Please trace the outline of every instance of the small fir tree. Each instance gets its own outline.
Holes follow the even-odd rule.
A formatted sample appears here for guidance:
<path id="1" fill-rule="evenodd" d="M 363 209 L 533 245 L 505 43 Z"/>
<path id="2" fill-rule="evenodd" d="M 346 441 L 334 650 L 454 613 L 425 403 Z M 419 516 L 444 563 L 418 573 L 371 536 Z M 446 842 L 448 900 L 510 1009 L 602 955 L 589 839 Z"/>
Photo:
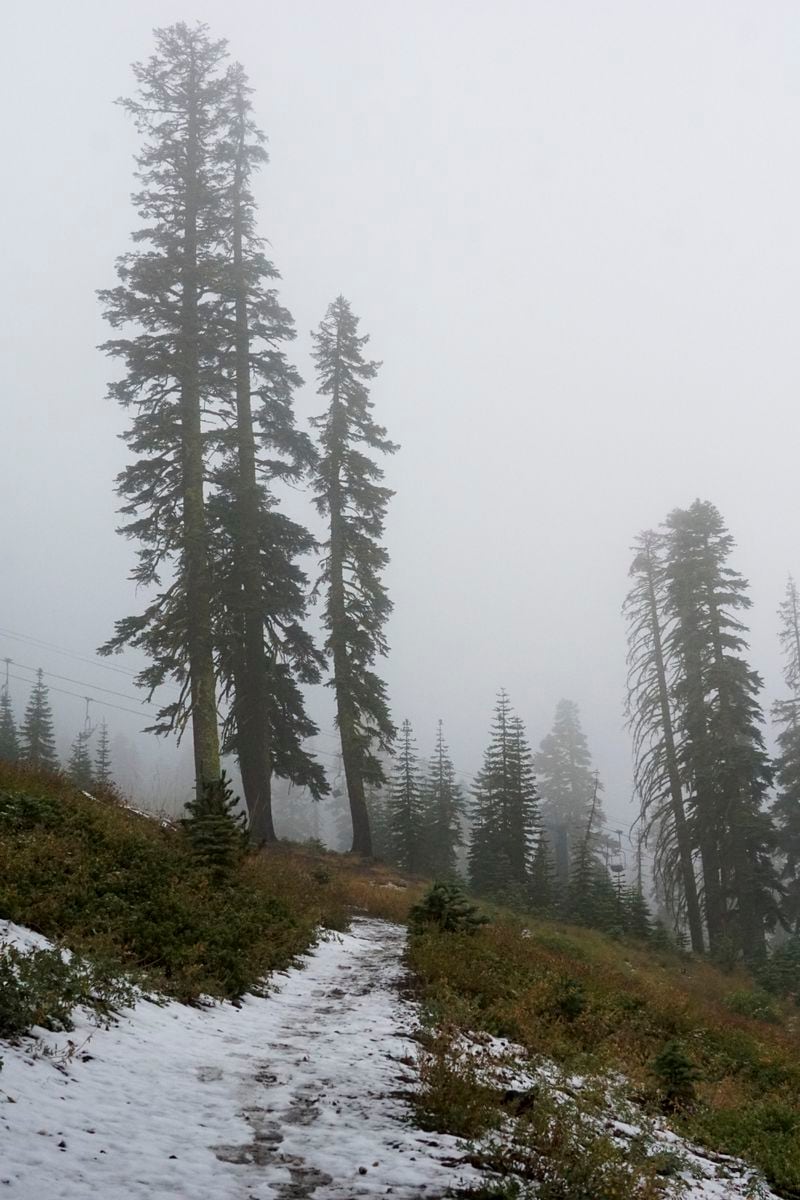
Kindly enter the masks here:
<path id="1" fill-rule="evenodd" d="M 92 787 L 93 781 L 92 759 L 89 746 L 90 734 L 89 730 L 82 730 L 77 735 L 72 744 L 67 770 L 68 777 L 79 789 L 87 791 Z"/>
<path id="2" fill-rule="evenodd" d="M 0 760 L 8 762 L 16 762 L 20 755 L 19 741 L 14 713 L 7 683 L 0 691 Z"/>
<path id="3" fill-rule="evenodd" d="M 239 811 L 239 804 L 223 771 L 221 778 L 206 785 L 201 794 L 186 805 L 187 815 L 181 823 L 195 855 L 215 876 L 223 877 L 229 874 L 244 855 L 247 843 L 247 826 L 245 814 Z"/>
<path id="4" fill-rule="evenodd" d="M 29 765 L 38 769 L 54 772 L 59 770 L 59 761 L 56 753 L 52 712 L 49 701 L 49 692 L 44 682 L 42 669 L 39 669 L 24 716 L 23 722 L 20 732 L 20 758 Z"/>
<path id="5" fill-rule="evenodd" d="M 412 873 L 422 871 L 424 863 L 425 810 L 422 792 L 422 784 L 411 725 L 406 719 L 402 724 L 392 778 L 388 809 L 393 861 L 401 868 Z"/>
<path id="6" fill-rule="evenodd" d="M 425 823 L 424 852 L 424 870 L 439 880 L 451 879 L 457 875 L 457 855 L 463 839 L 462 830 L 462 821 L 465 811 L 465 803 L 462 789 L 455 779 L 455 771 L 443 733 L 443 727 L 441 719 L 438 724 L 436 747 L 429 764 L 424 783 Z"/>
<path id="7" fill-rule="evenodd" d="M 104 719 L 100 722 L 97 747 L 94 762 L 94 781 L 96 786 L 107 789 L 113 788 L 114 784 L 111 766 L 110 740 L 106 721 Z"/>
<path id="8" fill-rule="evenodd" d="M 435 882 L 419 903 L 412 908 L 409 914 L 409 924 L 412 932 L 420 933 L 431 927 L 443 932 L 456 933 L 474 933 L 489 921 L 468 898 L 460 885 L 452 882 L 439 881 Z"/>

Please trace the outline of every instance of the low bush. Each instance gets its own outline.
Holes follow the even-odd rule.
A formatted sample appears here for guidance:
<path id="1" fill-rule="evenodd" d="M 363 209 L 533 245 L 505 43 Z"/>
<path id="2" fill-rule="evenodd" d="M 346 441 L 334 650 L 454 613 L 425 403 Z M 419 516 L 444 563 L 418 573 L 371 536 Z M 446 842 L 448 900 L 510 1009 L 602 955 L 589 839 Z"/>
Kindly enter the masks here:
<path id="1" fill-rule="evenodd" d="M 74 957 L 67 960 L 57 948 L 23 952 L 11 946 L 0 947 L 0 1038 L 12 1038 L 28 1033 L 34 1026 L 60 1031 L 71 1030 L 73 1010 L 79 1006 L 90 1009 L 100 1021 L 107 1021 L 121 1008 L 134 1002 L 135 993 L 131 984 L 112 975 L 96 964 Z"/>

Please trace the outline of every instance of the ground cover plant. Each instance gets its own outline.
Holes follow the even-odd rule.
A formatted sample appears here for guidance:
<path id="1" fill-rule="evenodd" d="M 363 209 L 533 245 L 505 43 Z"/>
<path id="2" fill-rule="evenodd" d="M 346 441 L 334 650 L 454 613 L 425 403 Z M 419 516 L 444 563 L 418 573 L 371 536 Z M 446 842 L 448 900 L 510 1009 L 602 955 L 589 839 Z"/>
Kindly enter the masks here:
<path id="1" fill-rule="evenodd" d="M 587 1078 L 625 1076 L 625 1102 L 632 1102 L 643 1119 L 667 1119 L 675 1131 L 715 1151 L 739 1156 L 762 1171 L 772 1189 L 793 1200 L 800 1195 L 800 1019 L 793 1001 L 765 995 L 743 971 L 723 972 L 707 962 L 667 948 L 656 950 L 594 931 L 521 918 L 496 909 L 491 925 L 469 933 L 449 933 L 430 925 L 411 935 L 408 963 L 418 979 L 431 1030 L 437 1031 L 425 1066 L 420 1111 L 431 1126 L 472 1137 L 495 1128 L 509 1110 L 501 1093 L 481 1085 L 459 1059 L 460 1038 L 476 1030 L 521 1044 L 534 1062 L 546 1060 Z M 657 1195 L 664 1166 L 652 1163 L 645 1151 L 637 1165 L 628 1156 L 627 1167 L 595 1137 L 579 1156 L 582 1165 L 595 1161 L 594 1183 L 572 1178 L 570 1195 Z M 561 1124 L 566 1174 L 574 1119 L 543 1125 L 539 1117 L 553 1106 L 545 1092 L 528 1100 L 521 1134 L 533 1149 L 532 1160 L 557 1152 L 548 1135 Z M 592 1111 L 587 1092 L 573 1097 L 577 1108 Z M 626 1185 L 620 1172 L 637 1167 Z"/>

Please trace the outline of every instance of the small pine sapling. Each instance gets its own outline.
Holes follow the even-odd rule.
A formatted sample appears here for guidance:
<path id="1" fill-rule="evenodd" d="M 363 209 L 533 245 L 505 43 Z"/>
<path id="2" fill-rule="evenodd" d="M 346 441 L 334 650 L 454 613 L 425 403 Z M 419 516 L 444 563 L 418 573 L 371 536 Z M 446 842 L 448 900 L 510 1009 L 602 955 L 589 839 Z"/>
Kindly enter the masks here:
<path id="1" fill-rule="evenodd" d="M 238 800 L 234 798 L 231 787 L 223 771 L 220 779 L 207 783 L 198 797 L 186 805 L 188 814 L 181 822 L 195 855 L 217 876 L 230 873 L 243 856 L 247 845 L 246 819 L 243 813 L 238 812 Z"/>
<path id="2" fill-rule="evenodd" d="M 469 899 L 458 884 L 447 882 L 438 882 L 433 884 L 419 903 L 412 908 L 408 918 L 412 931 L 418 933 L 429 927 L 435 927 L 444 932 L 467 933 L 474 933 L 482 926 L 488 923 L 488 920 Z"/>

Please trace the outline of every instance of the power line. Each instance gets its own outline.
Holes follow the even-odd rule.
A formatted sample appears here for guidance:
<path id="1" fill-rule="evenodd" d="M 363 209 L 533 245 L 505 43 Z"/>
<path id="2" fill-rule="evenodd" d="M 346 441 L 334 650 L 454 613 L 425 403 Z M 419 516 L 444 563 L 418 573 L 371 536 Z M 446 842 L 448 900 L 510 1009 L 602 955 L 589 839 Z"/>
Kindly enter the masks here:
<path id="1" fill-rule="evenodd" d="M 94 684 L 64 676 L 39 668 L 34 668 L 11 659 L 10 663 L 18 668 L 28 670 L 35 674 L 38 670 L 42 670 L 42 674 L 51 678 L 70 683 L 124 699 L 129 700 L 133 703 L 137 702 L 136 697 Z M 143 707 L 155 707 L 148 701 L 141 701 Z"/>
<path id="2" fill-rule="evenodd" d="M 129 678 L 136 679 L 140 673 L 132 669 L 114 665 L 99 661 L 98 656 L 92 657 L 80 654 L 50 642 L 25 634 L 21 634 L 0 628 L 0 636 L 27 643 L 42 649 L 45 649 L 90 665 L 97 668 L 123 675 Z M 165 684 L 161 686 L 177 689 L 175 685 Z"/>
<path id="3" fill-rule="evenodd" d="M 48 687 L 48 690 L 71 696 L 85 702 L 88 699 L 100 707 L 111 708 L 138 716 L 147 715 L 140 710 L 130 709 L 102 699 L 98 700 L 80 693 L 76 693 L 53 685 Z M 9 678 L 28 684 L 32 684 L 33 680 L 10 673 Z"/>

